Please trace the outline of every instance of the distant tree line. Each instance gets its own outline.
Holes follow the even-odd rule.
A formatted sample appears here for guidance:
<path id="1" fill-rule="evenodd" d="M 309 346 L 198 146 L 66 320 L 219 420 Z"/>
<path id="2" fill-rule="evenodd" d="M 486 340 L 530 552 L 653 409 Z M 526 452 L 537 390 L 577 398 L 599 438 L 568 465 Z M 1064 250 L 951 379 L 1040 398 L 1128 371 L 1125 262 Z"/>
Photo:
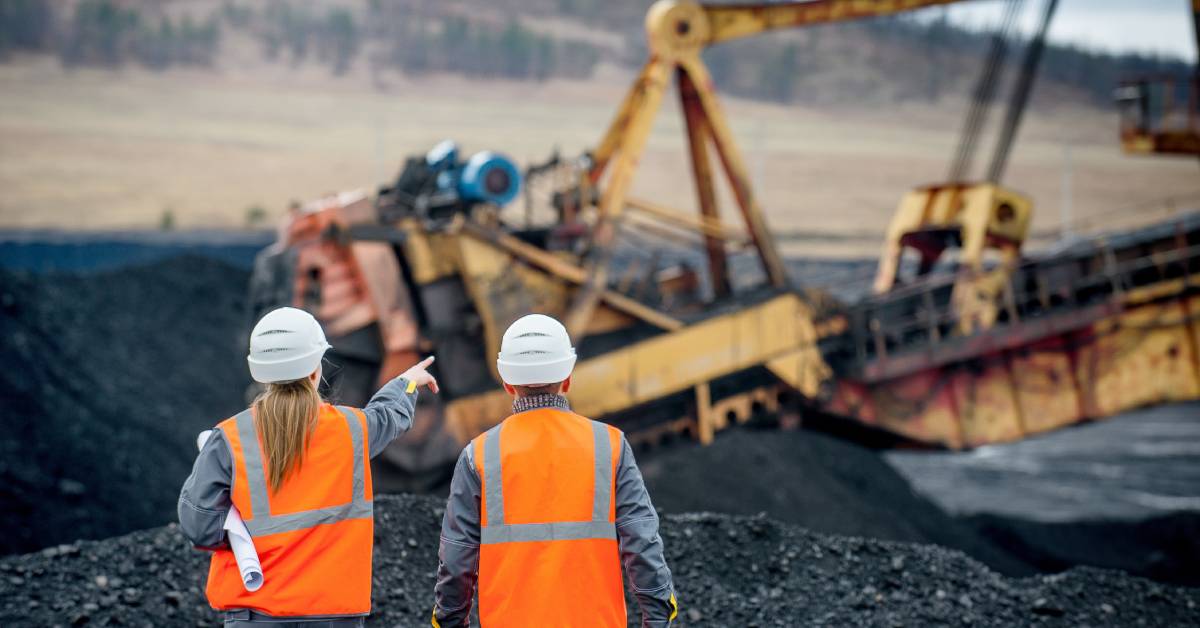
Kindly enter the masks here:
<path id="1" fill-rule="evenodd" d="M 50 43 L 53 24 L 53 14 L 51 6 L 43 0 L 2 0 L 0 4 L 0 60 L 15 51 L 35 51 L 44 50 Z"/>
<path id="2" fill-rule="evenodd" d="M 61 6 L 49 0 L 2 0 L 0 4 L 0 58 L 19 51 L 56 53 L 64 66 L 101 66 L 114 67 L 133 62 L 158 70 L 176 65 L 211 66 L 220 43 L 220 27 L 215 15 L 200 23 L 186 15 L 175 21 L 163 15 L 157 19 L 146 18 L 139 9 L 126 7 L 112 0 L 81 0 L 69 18 L 58 13 Z"/>
<path id="3" fill-rule="evenodd" d="M 256 34 L 266 58 L 296 65 L 311 59 L 330 66 L 334 74 L 345 74 L 367 49 L 372 52 L 368 59 L 373 67 L 398 70 L 409 75 L 441 73 L 522 80 L 543 80 L 558 76 L 588 77 L 600 55 L 593 46 L 540 34 L 522 25 L 514 16 L 502 22 L 471 18 L 439 8 L 428 9 L 422 4 L 380 0 L 369 0 L 359 19 L 346 8 L 331 8 L 322 14 L 312 10 L 308 3 L 290 0 L 271 0 L 260 13 L 254 13 L 249 6 L 226 2 L 224 13 L 230 25 Z"/>
<path id="4" fill-rule="evenodd" d="M 331 8 L 322 14 L 313 13 L 306 2 L 294 4 L 280 0 L 271 0 L 258 20 L 249 7 L 227 3 L 225 12 L 236 26 L 253 29 L 257 35 L 267 59 L 274 61 L 286 61 L 294 66 L 311 59 L 330 67 L 333 74 L 341 75 L 347 72 L 358 55 L 363 41 L 363 34 L 350 11 L 343 8 Z"/>
<path id="5" fill-rule="evenodd" d="M 1140 76 L 1162 75 L 1184 77 L 1196 71 L 1196 65 L 1177 60 L 1139 54 L 1103 55 L 1069 46 L 1049 46 L 1046 51 L 1042 63 L 1042 78 L 1083 89 L 1098 101 L 1111 100 L 1113 89 L 1121 80 Z"/>
<path id="6" fill-rule="evenodd" d="M 870 101 L 937 100 L 948 93 L 968 94 L 963 89 L 971 84 L 982 70 L 990 36 L 956 27 L 943 17 L 926 21 L 898 16 L 851 23 L 816 26 L 804 29 L 794 36 L 752 38 L 714 47 L 703 53 L 717 87 L 742 96 L 781 102 L 801 102 L 820 99 L 822 90 L 836 91 L 836 100 L 860 98 Z M 1088 50 L 1068 45 L 1048 44 L 1038 69 L 1038 78 L 1076 89 L 1098 104 L 1110 102 L 1114 89 L 1122 78 L 1151 74 L 1185 76 L 1193 72 L 1194 65 L 1178 59 L 1142 54 L 1113 54 Z M 1025 41 L 1011 43 L 1005 71 L 1011 74 L 1019 64 Z"/>
<path id="7" fill-rule="evenodd" d="M 489 77 L 540 81 L 555 77 L 588 78 L 600 57 L 600 51 L 592 45 L 574 40 L 567 40 L 536 32 L 524 26 L 513 16 L 502 22 L 469 19 L 465 16 L 451 13 L 429 13 L 401 3 L 372 0 L 370 7 L 371 38 L 386 43 L 386 51 L 378 60 L 411 75 L 445 72 L 474 77 Z"/>
<path id="8" fill-rule="evenodd" d="M 724 43 L 705 50 L 703 54 L 716 86 L 724 92 L 750 98 L 780 102 L 843 102 L 860 100 L 865 103 L 916 101 L 935 102 L 951 93 L 966 97 L 982 69 L 990 44 L 990 33 L 964 29 L 948 21 L 943 12 L 932 19 L 903 15 L 793 29 Z M 1146 74 L 1187 75 L 1194 71 L 1192 62 L 1172 58 L 1141 54 L 1113 54 L 1059 44 L 1049 44 L 1040 63 L 1038 79 L 1073 88 L 1099 105 L 1110 103 L 1113 90 L 1122 79 Z M 640 20 L 646 8 L 635 3 L 612 3 L 605 0 L 555 0 L 562 12 L 584 21 L 610 24 L 626 34 L 625 52 L 618 59 L 629 66 L 640 66 L 648 56 Z M 1025 42 L 1017 40 L 1010 45 L 1006 73 L 1008 77 L 1019 63 Z"/>
<path id="9" fill-rule="evenodd" d="M 1158 74 L 1186 76 L 1195 71 L 1195 62 L 1149 54 L 1126 53 L 1116 54 L 1084 49 L 1074 45 L 1048 43 L 1038 69 L 1038 80 L 1048 81 L 1075 88 L 1100 103 L 1110 103 L 1114 89 L 1122 79 L 1136 76 Z M 987 33 L 979 33 L 956 27 L 948 22 L 943 15 L 940 19 L 924 22 L 904 17 L 876 20 L 864 23 L 873 37 L 891 36 L 896 43 L 921 50 L 927 58 L 942 53 L 942 66 L 947 63 L 946 58 L 965 58 L 972 81 L 982 65 L 982 58 L 989 44 Z M 1026 40 L 1012 42 L 1008 60 L 1010 71 L 1018 65 L 1023 54 Z M 1180 6 L 1180 17 L 1184 18 L 1184 7 Z"/>
<path id="10" fill-rule="evenodd" d="M 538 33 L 522 25 L 515 15 L 501 21 L 479 19 L 451 12 L 439 6 L 386 0 L 364 0 L 361 12 L 340 6 L 319 10 L 304 0 L 271 0 L 263 3 L 228 0 L 201 21 L 187 14 L 173 19 L 150 3 L 145 6 L 117 0 L 82 0 L 73 7 L 50 0 L 0 0 L 0 58 L 19 50 L 56 52 L 65 67 L 90 66 L 116 67 L 130 63 L 156 69 L 184 66 L 214 66 L 222 41 L 222 28 L 247 34 L 259 42 L 265 59 L 295 65 L 312 62 L 328 66 L 334 75 L 345 74 L 369 47 L 373 64 L 413 75 L 443 73 L 524 80 L 545 80 L 555 76 L 588 77 L 601 54 L 594 46 Z"/>
<path id="11" fill-rule="evenodd" d="M 187 15 L 175 20 L 163 14 L 156 19 L 144 16 L 140 9 L 124 7 L 112 0 L 84 0 L 77 5 L 73 18 L 68 23 L 57 47 L 59 56 L 64 66 L 118 66 L 132 61 L 153 69 L 164 69 L 174 66 L 212 67 L 220 42 L 220 25 L 215 15 L 201 22 Z"/>
<path id="12" fill-rule="evenodd" d="M 642 21 L 648 1 L 627 3 L 608 0 L 544 0 L 539 5 L 551 18 L 556 13 L 595 28 L 627 33 L 626 45 L 602 47 L 546 30 L 536 30 L 516 16 L 517 0 L 473 0 L 448 4 L 433 0 L 362 0 L 358 5 L 323 5 L 305 0 L 226 0 L 208 16 L 170 15 L 153 1 L 81 0 L 74 5 L 56 0 L 0 0 L 0 59 L 20 51 L 55 52 L 65 66 L 118 66 L 129 63 L 160 70 L 178 66 L 215 66 L 225 37 L 235 33 L 257 41 L 266 60 L 294 65 L 317 62 L 337 76 L 364 62 L 373 74 L 391 70 L 414 76 L 437 73 L 538 81 L 557 77 L 588 78 L 602 57 L 634 68 L 647 57 Z M 989 35 L 958 28 L 941 15 L 937 20 L 901 16 L 818 26 L 726 43 L 704 51 L 716 86 L 735 95 L 781 102 L 862 102 L 936 101 L 948 93 L 967 95 L 987 53 Z M 1099 103 L 1107 102 L 1120 78 L 1143 74 L 1188 74 L 1188 62 L 1145 55 L 1115 55 L 1051 44 L 1043 57 L 1039 77 L 1080 90 Z M 1009 67 L 1015 66 L 1020 45 L 1010 53 Z"/>
<path id="13" fill-rule="evenodd" d="M 543 80 L 557 76 L 572 76 L 584 78 L 590 75 L 599 55 L 595 48 L 575 43 L 559 43 L 549 36 L 537 34 L 523 27 L 514 19 L 503 26 L 473 24 L 463 17 L 449 16 L 415 21 L 406 28 L 420 45 L 393 45 L 389 61 L 409 74 L 422 74 L 434 72 L 449 72 L 467 76 Z"/>

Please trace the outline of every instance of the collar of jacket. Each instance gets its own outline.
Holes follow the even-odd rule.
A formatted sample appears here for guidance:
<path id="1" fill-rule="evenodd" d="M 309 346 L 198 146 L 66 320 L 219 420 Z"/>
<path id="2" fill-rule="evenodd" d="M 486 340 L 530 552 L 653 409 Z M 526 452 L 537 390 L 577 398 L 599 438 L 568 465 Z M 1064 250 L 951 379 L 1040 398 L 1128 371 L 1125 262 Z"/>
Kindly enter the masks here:
<path id="1" fill-rule="evenodd" d="M 550 393 L 543 393 L 518 398 L 513 401 L 512 409 L 514 414 L 542 408 L 554 408 L 566 411 L 570 411 L 570 406 L 566 397 L 560 394 Z"/>

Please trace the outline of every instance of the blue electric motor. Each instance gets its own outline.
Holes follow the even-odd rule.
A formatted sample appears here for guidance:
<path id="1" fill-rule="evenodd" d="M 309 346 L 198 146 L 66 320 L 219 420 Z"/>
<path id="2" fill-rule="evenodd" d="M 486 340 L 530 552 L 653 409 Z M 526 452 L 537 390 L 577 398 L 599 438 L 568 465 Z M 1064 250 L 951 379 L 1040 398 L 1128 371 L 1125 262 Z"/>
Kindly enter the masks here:
<path id="1" fill-rule="evenodd" d="M 428 168 L 437 172 L 437 190 L 442 193 L 453 191 L 461 201 L 468 203 L 488 202 L 501 207 L 514 200 L 520 191 L 521 175 L 515 163 L 508 157 L 492 151 L 484 151 L 473 154 L 465 163 L 458 162 L 458 146 L 451 140 L 444 140 L 426 154 L 425 161 Z"/>

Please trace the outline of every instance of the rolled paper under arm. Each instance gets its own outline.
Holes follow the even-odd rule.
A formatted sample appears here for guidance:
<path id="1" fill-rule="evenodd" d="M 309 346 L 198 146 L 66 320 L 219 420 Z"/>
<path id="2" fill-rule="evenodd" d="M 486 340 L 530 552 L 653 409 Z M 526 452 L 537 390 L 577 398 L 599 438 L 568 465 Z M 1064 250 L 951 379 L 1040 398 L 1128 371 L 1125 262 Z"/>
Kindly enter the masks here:
<path id="1" fill-rule="evenodd" d="M 235 505 L 231 507 L 223 526 L 226 531 L 230 546 L 238 566 L 240 575 L 246 590 L 253 592 L 261 588 L 264 578 L 260 560 L 252 539 Z M 201 449 L 211 434 L 213 430 L 205 430 L 197 436 L 197 448 Z"/>

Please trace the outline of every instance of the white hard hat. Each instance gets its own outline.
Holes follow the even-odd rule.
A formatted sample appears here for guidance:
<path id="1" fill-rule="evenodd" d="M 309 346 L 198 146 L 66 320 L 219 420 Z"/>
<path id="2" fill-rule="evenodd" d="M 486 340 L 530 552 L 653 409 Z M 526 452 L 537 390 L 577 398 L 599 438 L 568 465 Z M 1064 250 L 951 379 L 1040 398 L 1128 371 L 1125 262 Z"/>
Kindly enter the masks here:
<path id="1" fill-rule="evenodd" d="M 563 381 L 569 377 L 576 361 L 576 355 L 565 327 L 555 319 L 541 314 L 531 314 L 518 319 L 506 331 L 503 337 L 497 363 L 499 373 L 504 382 L 511 385 L 551 384 Z"/>
<path id="2" fill-rule="evenodd" d="M 295 308 L 283 307 L 273 310 L 262 317 L 251 332 L 249 354 L 247 359 L 253 379 L 261 383 L 277 383 L 299 380 L 316 371 L 326 350 L 330 347 L 318 322 L 310 313 Z"/>

